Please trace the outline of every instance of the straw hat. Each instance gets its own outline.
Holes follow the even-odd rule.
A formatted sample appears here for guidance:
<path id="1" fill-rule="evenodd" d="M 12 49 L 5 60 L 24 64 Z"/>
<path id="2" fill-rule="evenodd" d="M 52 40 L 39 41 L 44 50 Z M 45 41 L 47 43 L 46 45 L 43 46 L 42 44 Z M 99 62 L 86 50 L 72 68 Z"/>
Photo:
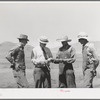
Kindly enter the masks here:
<path id="1" fill-rule="evenodd" d="M 78 39 L 84 39 L 89 40 L 89 39 L 88 35 L 84 32 L 80 32 L 78 36 Z"/>
<path id="2" fill-rule="evenodd" d="M 47 44 L 49 42 L 47 37 L 45 36 L 41 36 L 38 40 L 40 43 Z"/>
<path id="3" fill-rule="evenodd" d="M 65 36 L 59 39 L 56 40 L 61 42 L 65 41 L 70 42 L 72 40 L 67 38 L 69 37 L 67 36 Z"/>

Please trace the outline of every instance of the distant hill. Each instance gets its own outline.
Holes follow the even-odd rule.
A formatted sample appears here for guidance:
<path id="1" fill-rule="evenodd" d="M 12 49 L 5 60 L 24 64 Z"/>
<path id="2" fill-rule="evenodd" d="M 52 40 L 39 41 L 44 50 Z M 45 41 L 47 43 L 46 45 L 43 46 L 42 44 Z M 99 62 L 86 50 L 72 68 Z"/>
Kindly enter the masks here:
<path id="1" fill-rule="evenodd" d="M 10 49 L 17 44 L 9 42 L 8 42 L 4 42 L 0 44 L 0 62 L 6 62 L 5 57 Z"/>
<path id="2" fill-rule="evenodd" d="M 0 54 L 4 53 L 9 50 L 14 46 L 17 44 L 10 42 L 4 42 L 0 44 Z"/>
<path id="3" fill-rule="evenodd" d="M 17 45 L 18 44 L 14 43 L 6 41 L 6 42 L 1 43 L 0 46 L 0 64 L 10 64 L 5 58 L 8 53 L 10 49 Z M 30 56 L 31 56 L 31 52 L 33 47 L 29 45 L 26 45 L 25 48 L 25 52 L 26 62 L 31 63 Z"/>

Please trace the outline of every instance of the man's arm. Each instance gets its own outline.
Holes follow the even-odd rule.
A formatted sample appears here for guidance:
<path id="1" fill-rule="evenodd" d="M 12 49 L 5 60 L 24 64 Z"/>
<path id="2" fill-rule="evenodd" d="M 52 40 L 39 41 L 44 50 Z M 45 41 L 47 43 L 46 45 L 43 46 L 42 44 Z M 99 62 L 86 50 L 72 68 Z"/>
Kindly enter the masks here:
<path id="1" fill-rule="evenodd" d="M 91 51 L 93 56 L 93 59 L 92 60 L 94 61 L 94 65 L 96 69 L 99 64 L 99 61 L 96 50 L 94 47 L 95 46 L 91 47 Z"/>
<path id="2" fill-rule="evenodd" d="M 14 48 L 12 49 L 11 49 L 6 57 L 6 58 L 12 65 L 15 61 L 14 60 L 14 56 L 16 52 L 16 49 L 18 48 Z"/>
<path id="3" fill-rule="evenodd" d="M 12 49 L 11 49 L 6 57 L 6 58 L 11 64 L 10 68 L 16 69 L 15 68 L 15 63 L 14 59 L 15 55 L 17 52 L 18 48 L 16 47 Z M 17 70 L 17 65 L 16 68 Z"/>
<path id="4" fill-rule="evenodd" d="M 39 60 L 41 59 L 36 57 L 38 56 L 37 55 L 38 51 L 39 50 L 33 49 L 31 53 L 31 60 L 34 65 L 38 65 L 39 64 L 44 62 Z"/>

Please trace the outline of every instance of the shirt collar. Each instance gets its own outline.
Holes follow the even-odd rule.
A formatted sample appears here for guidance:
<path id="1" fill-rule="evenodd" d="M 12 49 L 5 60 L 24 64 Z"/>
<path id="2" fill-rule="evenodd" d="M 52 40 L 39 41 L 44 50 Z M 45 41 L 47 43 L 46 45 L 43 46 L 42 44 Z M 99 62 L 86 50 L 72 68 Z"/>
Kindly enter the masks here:
<path id="1" fill-rule="evenodd" d="M 89 42 L 87 42 L 83 47 L 82 45 L 82 50 L 84 50 L 84 48 L 89 46 Z"/>
<path id="2" fill-rule="evenodd" d="M 18 43 L 17 46 L 21 47 L 23 49 L 25 48 L 20 44 L 22 43 Z"/>

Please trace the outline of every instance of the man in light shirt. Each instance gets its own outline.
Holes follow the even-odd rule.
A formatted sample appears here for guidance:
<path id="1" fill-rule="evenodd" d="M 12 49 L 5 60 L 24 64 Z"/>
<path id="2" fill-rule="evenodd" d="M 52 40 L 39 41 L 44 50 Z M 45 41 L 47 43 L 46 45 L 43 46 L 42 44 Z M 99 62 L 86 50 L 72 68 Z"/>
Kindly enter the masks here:
<path id="1" fill-rule="evenodd" d="M 93 44 L 89 42 L 89 40 L 88 36 L 85 32 L 81 32 L 78 36 L 78 41 L 82 44 L 82 48 L 83 60 L 83 68 L 84 82 L 84 87 L 87 88 L 93 88 L 93 83 L 92 85 L 93 81 L 94 76 L 95 78 L 96 73 L 96 69 L 99 64 L 99 61 L 97 56 L 96 51 Z"/>
<path id="2" fill-rule="evenodd" d="M 41 36 L 39 40 L 40 45 L 34 48 L 33 48 L 31 56 L 31 60 L 34 65 L 35 65 L 34 73 L 33 76 L 34 74 L 35 88 L 51 88 L 51 79 L 50 73 L 50 69 L 49 65 L 50 67 L 50 63 L 52 56 L 52 54 L 49 48 L 46 47 L 46 44 L 50 41 L 48 41 L 47 37 L 43 36 Z"/>

